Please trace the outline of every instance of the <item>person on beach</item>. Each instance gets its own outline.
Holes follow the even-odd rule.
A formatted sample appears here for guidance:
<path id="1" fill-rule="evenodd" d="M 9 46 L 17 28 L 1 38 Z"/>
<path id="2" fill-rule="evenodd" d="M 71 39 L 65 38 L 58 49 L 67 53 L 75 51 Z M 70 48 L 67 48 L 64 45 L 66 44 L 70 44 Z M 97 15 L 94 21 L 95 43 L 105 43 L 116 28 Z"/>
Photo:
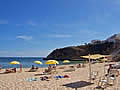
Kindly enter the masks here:
<path id="1" fill-rule="evenodd" d="M 0 71 L 2 68 L 1 63 L 0 65 Z"/>
<path id="2" fill-rule="evenodd" d="M 35 67 L 33 64 L 31 68 L 29 71 L 30 72 L 34 72 L 38 70 L 38 67 Z"/>
<path id="3" fill-rule="evenodd" d="M 78 63 L 77 68 L 81 68 L 81 64 L 79 64 Z"/>
<path id="4" fill-rule="evenodd" d="M 51 71 L 52 70 L 52 66 L 50 64 L 48 67 L 48 71 Z"/>
<path id="5" fill-rule="evenodd" d="M 6 73 L 11 73 L 16 72 L 16 68 L 12 68 L 11 70 L 11 68 L 7 68 L 5 72 Z"/>
<path id="6" fill-rule="evenodd" d="M 35 67 L 33 64 L 31 69 L 38 69 L 38 67 Z"/>
<path id="7" fill-rule="evenodd" d="M 109 74 L 111 69 L 113 69 L 112 64 L 109 64 L 109 69 L 108 67 L 107 73 Z"/>
<path id="8" fill-rule="evenodd" d="M 82 67 L 85 67 L 85 65 L 86 64 L 82 63 Z"/>
<path id="9" fill-rule="evenodd" d="M 53 69 L 51 65 L 50 66 L 49 64 L 48 69 L 45 69 L 45 73 L 48 72 L 52 71 Z"/>
<path id="10" fill-rule="evenodd" d="M 55 65 L 51 68 L 55 70 L 56 70 L 56 66 Z"/>
<path id="11" fill-rule="evenodd" d="M 33 64 L 31 69 L 35 69 L 34 65 Z"/>

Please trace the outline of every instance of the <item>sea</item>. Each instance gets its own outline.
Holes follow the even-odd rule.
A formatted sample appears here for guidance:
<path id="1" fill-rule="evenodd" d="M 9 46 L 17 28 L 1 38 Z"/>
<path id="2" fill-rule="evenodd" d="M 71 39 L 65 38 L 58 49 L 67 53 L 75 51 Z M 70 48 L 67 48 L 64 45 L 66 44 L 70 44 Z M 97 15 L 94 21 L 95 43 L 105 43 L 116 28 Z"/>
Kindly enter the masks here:
<path id="1" fill-rule="evenodd" d="M 43 58 L 45 57 L 0 57 L 0 64 L 2 68 L 18 68 L 21 66 L 19 64 L 17 65 L 18 64 L 14 65 L 8 64 L 12 61 L 19 61 L 23 68 L 29 68 L 33 65 L 37 67 L 43 68 L 41 67 L 45 67 L 49 66 L 44 63 L 48 60 L 44 60 Z M 82 61 L 72 61 L 69 63 L 68 64 L 76 64 L 84 62 Z M 34 61 L 40 61 L 44 64 L 39 65 L 41 64 L 35 64 Z M 59 60 L 59 65 L 63 65 L 62 60 Z M 63 64 L 66 65 L 67 65 L 67 64 Z"/>

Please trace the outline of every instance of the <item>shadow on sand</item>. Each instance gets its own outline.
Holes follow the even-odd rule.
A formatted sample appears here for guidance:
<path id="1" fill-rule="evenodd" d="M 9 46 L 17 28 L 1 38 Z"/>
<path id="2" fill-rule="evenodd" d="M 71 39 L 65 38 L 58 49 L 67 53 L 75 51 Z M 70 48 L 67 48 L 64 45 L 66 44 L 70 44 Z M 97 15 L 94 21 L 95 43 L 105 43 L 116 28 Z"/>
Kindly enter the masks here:
<path id="1" fill-rule="evenodd" d="M 70 88 L 75 88 L 75 90 L 77 90 L 77 88 L 81 88 L 86 86 L 94 84 L 95 83 L 92 83 L 84 81 L 79 81 L 75 82 L 62 85 Z"/>

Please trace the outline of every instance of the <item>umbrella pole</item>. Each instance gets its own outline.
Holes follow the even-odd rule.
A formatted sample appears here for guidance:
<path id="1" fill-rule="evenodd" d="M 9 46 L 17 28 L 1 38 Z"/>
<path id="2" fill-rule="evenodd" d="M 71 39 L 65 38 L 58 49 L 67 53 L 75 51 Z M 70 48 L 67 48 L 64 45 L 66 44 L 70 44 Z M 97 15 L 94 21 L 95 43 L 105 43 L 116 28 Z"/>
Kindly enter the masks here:
<path id="1" fill-rule="evenodd" d="M 105 56 L 104 58 L 104 77 L 105 75 Z"/>
<path id="2" fill-rule="evenodd" d="M 91 65 L 90 54 L 89 55 L 89 79 L 91 83 Z"/>
<path id="3" fill-rule="evenodd" d="M 55 65 L 55 73 L 56 71 L 56 63 Z"/>

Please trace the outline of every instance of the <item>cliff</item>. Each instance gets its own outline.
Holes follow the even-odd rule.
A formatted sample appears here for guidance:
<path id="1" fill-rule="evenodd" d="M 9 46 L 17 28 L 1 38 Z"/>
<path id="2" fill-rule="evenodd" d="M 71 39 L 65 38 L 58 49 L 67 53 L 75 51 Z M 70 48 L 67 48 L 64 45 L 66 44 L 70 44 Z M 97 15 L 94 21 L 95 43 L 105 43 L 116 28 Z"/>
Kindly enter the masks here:
<path id="1" fill-rule="evenodd" d="M 66 47 L 54 50 L 45 58 L 49 59 L 80 59 L 80 56 L 87 55 L 90 53 L 91 54 L 104 54 L 106 55 L 111 54 L 115 60 L 118 60 L 120 55 L 120 34 L 116 34 L 112 36 L 107 39 L 102 41 L 98 40 L 92 40 L 91 43 L 86 43 L 85 45 L 73 46 Z"/>

